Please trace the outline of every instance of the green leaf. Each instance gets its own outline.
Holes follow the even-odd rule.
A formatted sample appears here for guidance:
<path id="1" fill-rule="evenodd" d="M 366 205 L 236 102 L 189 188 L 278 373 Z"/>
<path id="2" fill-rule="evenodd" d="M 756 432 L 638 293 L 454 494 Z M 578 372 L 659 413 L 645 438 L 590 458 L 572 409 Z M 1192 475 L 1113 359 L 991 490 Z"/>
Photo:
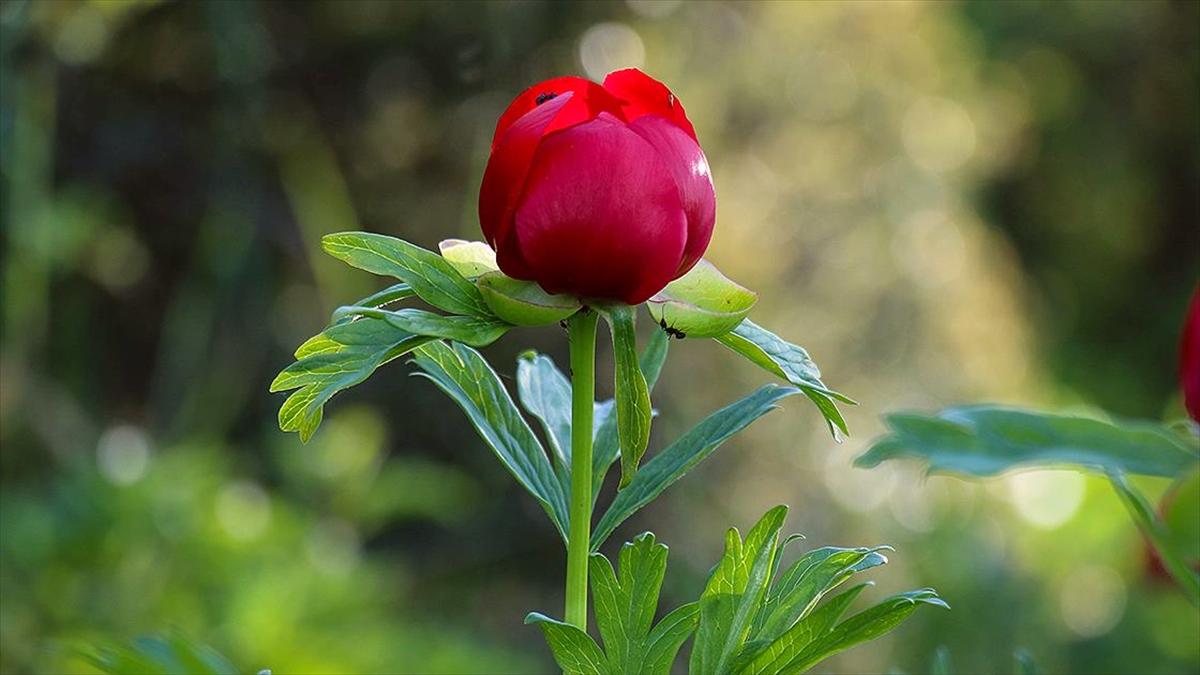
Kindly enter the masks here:
<path id="1" fill-rule="evenodd" d="M 1022 648 L 1014 651 L 1014 659 L 1016 663 L 1016 673 L 1019 675 L 1038 675 L 1039 671 L 1031 653 L 1027 650 Z"/>
<path id="2" fill-rule="evenodd" d="M 575 296 L 548 294 L 535 282 L 513 279 L 498 271 L 484 273 L 476 282 L 486 304 L 495 315 L 514 325 L 533 326 L 555 324 L 580 311 L 582 304 Z"/>
<path id="3" fill-rule="evenodd" d="M 1166 527 L 1172 547 L 1179 552 L 1183 559 L 1190 562 L 1193 568 L 1200 566 L 1200 465 L 1190 472 L 1180 477 L 1167 491 L 1162 500 L 1163 523 Z"/>
<path id="4" fill-rule="evenodd" d="M 307 442 L 315 432 L 323 416 L 323 406 L 337 392 L 362 382 L 380 366 L 428 342 L 431 338 L 413 334 L 378 318 L 361 318 L 351 322 L 333 326 L 301 345 L 296 351 L 297 361 L 280 373 L 271 384 L 270 391 L 275 392 L 296 389 L 281 406 L 278 419 L 281 430 L 299 432 L 302 442 Z"/>
<path id="5" fill-rule="evenodd" d="M 458 273 L 467 278 L 473 278 L 499 269 L 493 249 L 485 242 L 456 239 L 449 239 L 439 242 L 439 250 L 442 256 Z"/>
<path id="6" fill-rule="evenodd" d="M 855 466 L 870 468 L 888 459 L 911 457 L 927 460 L 929 472 L 990 476 L 1012 469 L 1036 466 L 1075 466 L 1102 471 L 1174 477 L 1194 466 L 1200 459 L 1182 436 L 1158 424 L 1138 421 L 1109 421 L 1077 416 L 1045 413 L 991 405 L 973 405 L 948 408 L 932 415 L 897 413 L 884 416 L 891 433 L 874 441 L 866 453 L 856 459 Z"/>
<path id="7" fill-rule="evenodd" d="M 464 345 L 436 341 L 424 345 L 415 351 L 414 363 L 423 371 L 420 375 L 428 378 L 459 404 L 475 428 L 497 457 L 523 487 L 541 503 L 565 540 L 569 531 L 567 498 L 542 446 L 518 410 L 495 372 L 478 352 Z"/>
<path id="8" fill-rule="evenodd" d="M 1200 608 L 1200 573 L 1192 569 L 1180 553 L 1173 545 L 1170 532 L 1164 523 L 1160 520 L 1142 494 L 1131 487 L 1124 476 L 1119 471 L 1113 471 L 1108 475 L 1111 483 L 1140 529 L 1159 555 L 1165 568 L 1184 591 L 1185 595 L 1192 604 Z"/>
<path id="9" fill-rule="evenodd" d="M 594 503 L 602 487 L 606 474 L 619 455 L 620 449 L 617 427 L 617 420 L 615 416 L 609 416 L 602 420 L 598 416 L 594 421 L 593 474 L 592 498 Z M 667 357 L 669 341 L 665 332 L 655 330 L 640 359 L 640 368 L 645 378 L 648 390 L 653 391 Z"/>
<path id="10" fill-rule="evenodd" d="M 931 675 L 953 675 L 953 670 L 949 648 L 944 645 L 937 647 L 931 667 Z"/>
<path id="11" fill-rule="evenodd" d="M 487 318 L 492 316 L 477 288 L 440 255 L 396 238 L 365 232 L 344 232 L 326 235 L 322 240 L 323 247 L 331 255 L 355 267 L 377 274 L 394 276 L 409 284 L 416 294 L 431 305 L 450 313 Z"/>
<path id="12" fill-rule="evenodd" d="M 786 672 L 799 672 L 787 670 L 788 664 L 795 659 L 810 645 L 816 640 L 828 634 L 853 601 L 871 583 L 867 582 L 856 586 L 836 596 L 774 640 L 763 640 L 761 646 L 745 655 L 744 662 L 733 670 L 740 675 L 773 675 Z"/>
<path id="13" fill-rule="evenodd" d="M 820 378 L 820 371 L 804 349 L 787 341 L 746 319 L 730 332 L 718 336 L 716 340 L 760 367 L 800 388 L 822 414 L 836 440 L 838 433 L 849 434 L 844 418 L 836 405 L 838 401 L 855 406 L 855 401 L 826 387 Z"/>
<path id="14" fill-rule="evenodd" d="M 781 674 L 803 672 L 826 658 L 858 644 L 874 639 L 892 630 L 910 616 L 918 606 L 925 604 L 948 608 L 932 589 L 922 589 L 895 595 L 868 609 L 853 616 L 839 624 L 832 630 L 810 643 L 786 664 L 774 671 Z"/>
<path id="15" fill-rule="evenodd" d="M 640 675 L 668 675 L 681 646 L 695 630 L 698 624 L 700 607 L 697 601 L 680 606 L 666 615 L 654 628 L 646 639 L 645 657 L 640 671 Z"/>
<path id="16" fill-rule="evenodd" d="M 357 314 L 354 310 L 362 307 L 375 308 L 381 308 L 388 305 L 417 295 L 407 283 L 400 282 L 358 301 L 350 305 L 337 308 L 333 313 L 331 319 L 331 325 L 345 323 L 354 319 Z"/>
<path id="17" fill-rule="evenodd" d="M 596 550 L 618 525 L 656 497 L 719 447 L 722 443 L 760 417 L 775 408 L 775 403 L 781 399 L 799 393 L 799 389 L 771 384 L 763 387 L 744 398 L 711 414 L 672 444 L 649 460 L 639 471 L 627 487 L 619 492 L 593 531 L 591 543 L 592 550 Z"/>
<path id="18" fill-rule="evenodd" d="M 656 542 L 653 533 L 644 533 L 622 547 L 619 554 L 619 579 L 606 557 L 598 553 L 592 554 L 589 560 L 589 571 L 597 625 L 600 631 L 611 670 L 624 673 L 636 671 L 644 659 L 645 640 L 651 629 L 665 572 L 668 551 L 666 546 Z"/>
<path id="19" fill-rule="evenodd" d="M 171 632 L 164 636 L 152 636 L 136 638 L 130 646 L 118 645 L 105 646 L 83 655 L 100 671 L 113 675 L 236 675 L 239 670 L 223 656 L 208 646 L 190 640 L 175 632 Z"/>
<path id="20" fill-rule="evenodd" d="M 611 305 L 602 310 L 610 325 L 615 359 L 615 393 L 617 422 L 622 474 L 620 488 L 625 488 L 635 476 L 640 461 L 648 445 L 651 423 L 651 406 L 648 386 L 638 362 L 634 329 L 635 308 L 625 305 Z"/>
<path id="21" fill-rule="evenodd" d="M 572 387 L 570 382 L 549 357 L 530 351 L 519 356 L 517 374 L 518 397 L 525 410 L 540 421 L 556 461 L 556 468 L 565 493 L 569 493 L 571 460 L 571 405 Z M 614 406 L 612 399 L 594 404 L 593 421 L 593 440 L 608 421 Z"/>
<path id="22" fill-rule="evenodd" d="M 669 283 L 666 287 L 647 302 L 647 307 L 654 320 L 663 327 L 682 337 L 706 338 L 719 336 L 735 328 L 746 316 L 757 301 L 757 294 L 737 284 L 726 277 L 712 264 L 702 259 L 685 275 Z"/>
<path id="23" fill-rule="evenodd" d="M 886 563 L 888 559 L 879 552 L 890 547 L 864 548 L 823 547 L 808 552 L 786 570 L 772 589 L 753 638 L 757 640 L 773 641 L 811 611 L 827 593 L 848 579 L 854 574 Z"/>
<path id="24" fill-rule="evenodd" d="M 610 670 L 603 654 L 598 646 L 592 638 L 576 626 L 555 620 L 542 614 L 534 612 L 526 616 L 525 623 L 539 625 L 558 665 L 566 675 L 617 675 L 617 671 Z"/>
<path id="25" fill-rule="evenodd" d="M 778 535 L 787 513 L 787 506 L 777 506 L 766 513 L 742 541 L 737 530 L 732 527 L 726 534 L 725 553 L 712 573 L 700 600 L 700 618 L 689 669 L 695 673 L 727 673 L 749 637 L 753 621 L 766 597 L 778 547 Z"/>
<path id="26" fill-rule="evenodd" d="M 475 347 L 482 347 L 493 343 L 507 332 L 512 326 L 494 318 L 485 318 L 470 316 L 444 316 L 423 310 L 410 308 L 392 311 L 365 307 L 348 307 L 342 309 L 348 314 L 381 319 L 398 328 L 414 334 L 433 338 L 453 340 Z"/>

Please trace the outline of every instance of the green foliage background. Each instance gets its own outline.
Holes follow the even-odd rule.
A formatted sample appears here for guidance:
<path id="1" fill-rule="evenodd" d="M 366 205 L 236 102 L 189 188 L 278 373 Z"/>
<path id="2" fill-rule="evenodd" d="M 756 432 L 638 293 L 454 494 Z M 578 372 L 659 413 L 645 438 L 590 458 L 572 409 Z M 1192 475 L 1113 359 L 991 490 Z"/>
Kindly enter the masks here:
<path id="1" fill-rule="evenodd" d="M 969 484 L 892 462 L 868 471 L 850 467 L 889 410 L 980 399 L 1057 408 L 1091 406 L 1149 419 L 1180 416 L 1174 368 L 1182 313 L 1200 272 L 1199 4 L 1193 3 L 653 3 L 332 3 L 6 2 L 0 8 L 0 168 L 3 176 L 0 388 L 0 672 L 87 670 L 72 650 L 80 642 L 178 628 L 245 665 L 285 672 L 535 672 L 552 668 L 539 632 L 520 623 L 527 610 L 561 605 L 562 546 L 538 507 L 513 485 L 454 407 L 400 363 L 331 404 L 327 423 L 309 446 L 277 430 L 269 381 L 335 306 L 383 286 L 319 252 L 322 233 L 371 228 L 431 247 L 443 237 L 478 238 L 474 201 L 496 115 L 518 89 L 546 76 L 638 65 L 669 83 L 687 107 L 712 164 L 720 209 L 710 259 L 762 297 L 753 318 L 809 348 L 830 385 L 863 403 L 846 411 L 852 439 L 836 446 L 811 406 L 797 401 L 749 430 L 613 534 L 609 547 L 651 527 L 672 550 L 664 607 L 696 598 L 730 524 L 745 528 L 772 504 L 792 505 L 790 524 L 817 546 L 891 542 L 899 552 L 876 577 L 884 590 L 934 584 L 955 610 L 918 614 L 896 634 L 829 662 L 836 671 L 924 670 L 941 643 L 964 672 L 1007 670 L 1014 648 L 1026 647 L 1044 672 L 1194 672 L 1200 663 L 1197 611 L 1149 572 L 1140 538 L 1104 480 L 1052 472 Z M 659 410 L 648 458 L 705 414 L 760 385 L 761 375 L 710 344 L 676 343 L 653 401 Z M 516 330 L 486 352 L 501 372 L 513 376 L 517 354 L 531 345 L 565 365 L 565 337 L 554 329 Z M 1166 486 L 1151 480 L 1138 486 L 1154 496 Z"/>

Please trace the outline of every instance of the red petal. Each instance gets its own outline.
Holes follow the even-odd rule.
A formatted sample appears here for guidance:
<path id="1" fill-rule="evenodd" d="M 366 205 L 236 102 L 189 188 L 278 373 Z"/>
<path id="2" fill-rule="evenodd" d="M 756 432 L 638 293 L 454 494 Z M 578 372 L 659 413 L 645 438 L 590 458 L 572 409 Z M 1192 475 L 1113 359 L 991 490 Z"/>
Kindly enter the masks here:
<path id="1" fill-rule="evenodd" d="M 492 152 L 485 170 L 479 196 L 479 214 L 482 232 L 490 245 L 497 249 L 497 243 L 510 228 L 512 217 L 537 147 L 547 129 L 573 98 L 573 93 L 568 92 L 532 110 L 509 126 L 502 141 Z"/>
<path id="2" fill-rule="evenodd" d="M 570 104 L 565 107 L 552 127 L 546 130 L 547 133 L 568 127 L 594 118 L 601 112 L 609 112 L 620 116 L 620 103 L 600 85 L 580 77 L 567 76 L 549 79 L 526 89 L 515 98 L 498 120 L 492 143 L 493 153 L 501 143 L 508 129 L 527 113 L 568 92 L 574 94 Z"/>
<path id="3" fill-rule="evenodd" d="M 516 213 L 511 240 L 539 284 L 550 293 L 571 293 L 585 297 L 620 300 L 630 304 L 639 304 L 664 287 L 677 271 L 686 239 L 687 224 L 675 179 L 653 146 L 619 120 L 604 113 L 596 119 L 547 136 L 538 149 L 527 182 L 527 188 Z M 501 257 L 501 268 L 510 273 Z"/>
<path id="4" fill-rule="evenodd" d="M 1179 371 L 1186 409 L 1193 420 L 1200 422 L 1200 287 L 1198 287 L 1193 297 L 1185 323 L 1181 341 Z"/>
<path id="5" fill-rule="evenodd" d="M 644 115 L 651 114 L 663 117 L 681 129 L 698 142 L 693 126 L 688 119 L 681 103 L 665 85 L 635 68 L 613 71 L 604 80 L 604 89 L 621 101 L 621 108 L 627 121 L 632 122 Z"/>
<path id="6" fill-rule="evenodd" d="M 681 263 L 676 272 L 676 277 L 684 275 L 702 257 L 711 239 L 716 213 L 715 193 L 710 171 L 705 155 L 694 139 L 669 121 L 656 115 L 644 115 L 633 122 L 630 127 L 654 147 L 668 168 L 672 171 L 688 221 L 688 233 Z"/>

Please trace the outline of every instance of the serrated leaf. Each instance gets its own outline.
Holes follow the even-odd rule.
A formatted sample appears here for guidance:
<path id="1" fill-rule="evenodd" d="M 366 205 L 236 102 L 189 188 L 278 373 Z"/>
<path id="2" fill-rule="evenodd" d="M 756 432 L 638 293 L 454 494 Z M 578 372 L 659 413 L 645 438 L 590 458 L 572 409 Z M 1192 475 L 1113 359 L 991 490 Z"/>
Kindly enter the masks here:
<path id="1" fill-rule="evenodd" d="M 607 662 L 599 647 L 591 637 L 577 627 L 551 618 L 539 613 L 534 612 L 526 615 L 525 624 L 536 624 L 541 627 L 546 640 L 550 647 L 556 662 L 566 675 L 618 675 L 608 668 Z"/>
<path id="2" fill-rule="evenodd" d="M 1038 466 L 1076 466 L 1095 470 L 1172 477 L 1180 474 L 1200 461 L 1195 451 L 1182 436 L 1158 424 L 1139 421 L 1108 421 L 1080 416 L 1053 414 L 992 405 L 973 405 L 948 408 L 931 415 L 912 413 L 892 413 L 883 418 L 892 432 L 873 442 L 868 451 L 854 461 L 856 466 L 869 468 L 889 459 L 918 458 L 928 462 L 928 472 L 991 476 L 1011 469 Z"/>
<path id="3" fill-rule="evenodd" d="M 592 499 L 594 503 L 597 498 L 608 470 L 617 459 L 620 452 L 620 445 L 617 429 L 617 420 L 614 414 L 602 420 L 597 417 L 594 422 L 593 473 Z M 648 390 L 652 392 L 657 382 L 668 353 L 669 341 L 665 332 L 655 330 L 638 363 L 646 381 Z"/>
<path id="4" fill-rule="evenodd" d="M 385 310 L 367 307 L 349 307 L 343 309 L 349 314 L 381 319 L 398 328 L 414 334 L 434 338 L 451 340 L 475 347 L 487 346 L 503 336 L 512 326 L 495 318 L 486 318 L 470 316 L 445 316 L 418 309 Z"/>
<path id="5" fill-rule="evenodd" d="M 275 392 L 296 389 L 281 406 L 278 419 L 281 430 L 299 432 L 302 442 L 307 442 L 315 432 L 323 416 L 323 406 L 338 392 L 362 382 L 382 365 L 428 342 L 431 338 L 410 333 L 377 318 L 362 318 L 349 323 L 332 326 L 319 335 L 305 342 L 297 351 L 298 360 L 279 374 L 271 384 L 270 391 Z"/>
<path id="6" fill-rule="evenodd" d="M 521 486 L 540 502 L 565 541 L 569 530 L 567 498 L 542 446 L 516 407 L 497 374 L 477 351 L 465 345 L 434 341 L 415 350 L 414 363 L 424 372 L 419 374 L 431 380 L 461 407 L 479 434 Z"/>
<path id="7" fill-rule="evenodd" d="M 843 621 L 832 630 L 808 644 L 797 656 L 774 672 L 782 674 L 803 672 L 826 658 L 865 641 L 874 639 L 892 630 L 911 615 L 919 605 L 925 604 L 948 608 L 932 589 L 921 589 L 891 596 L 880 603 Z"/>
<path id="8" fill-rule="evenodd" d="M 735 328 L 746 316 L 757 301 L 757 294 L 728 279 L 712 264 L 702 259 L 685 275 L 669 283 L 666 287 L 647 302 L 647 307 L 654 320 L 681 337 L 707 338 L 722 335 Z"/>
<path id="9" fill-rule="evenodd" d="M 736 529 L 727 531 L 725 553 L 712 573 L 700 600 L 700 618 L 690 662 L 690 671 L 696 673 L 727 673 L 749 637 L 753 621 L 766 597 L 778 547 L 778 535 L 787 513 L 786 506 L 778 506 L 768 511 L 751 530 L 743 543 Z"/>
<path id="10" fill-rule="evenodd" d="M 466 278 L 473 278 L 499 269 L 494 251 L 487 243 L 479 241 L 468 241 L 460 239 L 449 239 L 439 242 L 439 250 L 443 258 L 457 271 Z"/>
<path id="11" fill-rule="evenodd" d="M 742 399 L 714 412 L 665 449 L 657 454 L 644 465 L 626 488 L 619 492 L 597 525 L 592 535 L 591 548 L 595 551 L 618 525 L 656 497 L 714 451 L 724 442 L 763 415 L 774 409 L 779 400 L 801 392 L 796 388 L 769 384 Z"/>
<path id="12" fill-rule="evenodd" d="M 531 326 L 556 324 L 581 310 L 582 304 L 575 296 L 546 293 L 537 283 L 509 278 L 500 271 L 484 273 L 476 282 L 486 304 L 496 316 L 514 325 Z"/>
<path id="13" fill-rule="evenodd" d="M 416 294 L 431 305 L 450 313 L 487 318 L 492 316 L 477 288 L 440 255 L 397 238 L 366 232 L 344 232 L 326 235 L 322 240 L 323 248 L 331 255 L 357 268 L 377 274 L 393 276 L 409 284 Z"/>
<path id="14" fill-rule="evenodd" d="M 854 400 L 827 388 L 821 380 L 821 373 L 806 351 L 800 346 L 790 343 L 746 318 L 733 330 L 714 339 L 758 366 L 800 388 L 822 414 L 836 440 L 839 432 L 848 435 L 848 428 L 836 402 L 854 405 Z"/>
<path id="15" fill-rule="evenodd" d="M 620 455 L 622 474 L 620 488 L 625 488 L 634 477 L 641 459 L 648 445 L 651 423 L 651 407 L 648 385 L 639 365 L 634 328 L 635 308 L 625 305 L 610 305 L 602 310 L 611 328 L 615 365 L 614 376 L 617 428 L 621 451 Z"/>

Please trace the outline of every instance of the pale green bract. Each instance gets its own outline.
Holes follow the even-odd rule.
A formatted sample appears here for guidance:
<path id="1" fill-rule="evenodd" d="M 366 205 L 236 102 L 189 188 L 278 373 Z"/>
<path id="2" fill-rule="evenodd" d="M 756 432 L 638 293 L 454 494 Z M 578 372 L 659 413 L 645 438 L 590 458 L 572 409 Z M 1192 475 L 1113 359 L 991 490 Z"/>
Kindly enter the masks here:
<path id="1" fill-rule="evenodd" d="M 664 328 L 681 337 L 716 337 L 732 330 L 743 320 L 757 301 L 757 294 L 739 285 L 726 277 L 712 264 L 702 259 L 683 276 L 669 283 L 666 287 L 647 302 L 647 307 L 653 319 Z"/>

